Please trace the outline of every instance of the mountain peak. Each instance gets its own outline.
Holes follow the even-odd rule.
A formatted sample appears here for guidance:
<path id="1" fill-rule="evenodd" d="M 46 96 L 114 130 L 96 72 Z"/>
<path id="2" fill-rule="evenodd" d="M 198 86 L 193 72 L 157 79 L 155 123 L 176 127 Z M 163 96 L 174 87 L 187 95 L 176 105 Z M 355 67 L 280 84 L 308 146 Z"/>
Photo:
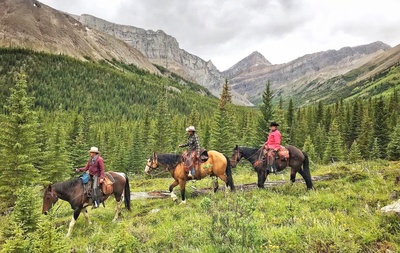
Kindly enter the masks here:
<path id="1" fill-rule="evenodd" d="M 262 54 L 257 51 L 255 51 L 251 53 L 251 54 L 244 58 L 240 61 L 224 72 L 224 73 L 228 78 L 233 75 L 238 75 L 238 74 L 250 69 L 257 67 L 261 67 L 270 66 L 272 65 Z"/>

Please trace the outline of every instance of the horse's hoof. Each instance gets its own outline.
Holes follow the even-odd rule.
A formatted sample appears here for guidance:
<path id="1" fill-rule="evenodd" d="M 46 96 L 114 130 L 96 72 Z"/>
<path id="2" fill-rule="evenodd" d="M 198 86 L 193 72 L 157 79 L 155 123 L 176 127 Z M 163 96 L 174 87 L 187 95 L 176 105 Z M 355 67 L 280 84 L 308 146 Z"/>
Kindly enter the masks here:
<path id="1" fill-rule="evenodd" d="M 185 204 L 186 204 L 186 200 L 183 200 L 180 204 L 180 205 Z"/>

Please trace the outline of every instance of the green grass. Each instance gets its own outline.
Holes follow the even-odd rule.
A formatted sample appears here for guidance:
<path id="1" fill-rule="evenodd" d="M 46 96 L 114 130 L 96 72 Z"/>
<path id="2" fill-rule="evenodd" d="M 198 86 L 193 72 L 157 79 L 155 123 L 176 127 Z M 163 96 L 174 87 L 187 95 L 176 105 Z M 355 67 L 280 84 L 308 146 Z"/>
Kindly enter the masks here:
<path id="1" fill-rule="evenodd" d="M 67 239 L 68 248 L 81 252 L 386 252 L 400 252 L 400 221 L 396 215 L 380 213 L 380 208 L 395 201 L 389 197 L 393 191 L 400 191 L 400 187 L 394 184 L 395 176 L 399 174 L 399 163 L 380 162 L 366 162 L 358 164 L 338 164 L 327 166 L 314 166 L 312 176 L 330 175 L 331 179 L 314 182 L 315 190 L 307 191 L 304 182 L 287 183 L 262 190 L 255 189 L 246 191 L 208 193 L 200 196 L 192 196 L 191 182 L 187 183 L 187 205 L 180 205 L 169 199 L 144 199 L 132 200 L 132 211 L 123 210 L 122 216 L 118 222 L 112 222 L 115 205 L 114 199 L 108 200 L 105 207 L 89 211 L 93 224 L 88 226 L 82 216 L 78 219 L 71 238 Z M 131 191 L 136 192 L 160 190 L 167 190 L 172 178 L 153 178 L 141 175 L 131 179 Z M 58 208 L 59 202 L 54 208 L 55 224 L 66 233 L 72 212 L 68 204 L 64 203 Z M 234 170 L 235 185 L 256 182 L 256 173 L 247 167 L 239 166 Z M 281 175 L 272 175 L 270 181 L 284 180 L 289 181 L 289 169 Z M 212 179 L 205 179 L 195 183 L 196 188 L 210 187 Z M 179 186 L 174 190 L 179 197 Z"/>

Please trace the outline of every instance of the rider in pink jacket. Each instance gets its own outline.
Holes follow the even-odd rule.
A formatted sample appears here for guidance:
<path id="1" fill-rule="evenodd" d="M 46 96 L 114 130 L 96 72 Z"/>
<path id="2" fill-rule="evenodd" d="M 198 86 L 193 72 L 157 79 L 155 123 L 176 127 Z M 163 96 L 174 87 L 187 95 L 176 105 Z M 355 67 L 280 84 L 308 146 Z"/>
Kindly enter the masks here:
<path id="1" fill-rule="evenodd" d="M 275 122 L 271 122 L 270 127 L 270 132 L 268 136 L 267 140 L 264 145 L 265 152 L 267 155 L 267 168 L 271 173 L 276 172 L 275 157 L 276 153 L 280 148 L 281 138 L 281 134 L 277 128 L 280 125 Z"/>

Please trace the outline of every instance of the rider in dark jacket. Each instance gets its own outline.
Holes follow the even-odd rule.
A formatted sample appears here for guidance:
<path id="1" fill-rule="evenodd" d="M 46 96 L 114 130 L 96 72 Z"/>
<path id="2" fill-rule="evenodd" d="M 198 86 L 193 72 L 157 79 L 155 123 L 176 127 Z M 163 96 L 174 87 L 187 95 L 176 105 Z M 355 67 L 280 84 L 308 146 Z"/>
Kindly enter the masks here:
<path id="1" fill-rule="evenodd" d="M 179 145 L 179 147 L 184 147 L 188 146 L 189 148 L 189 154 L 196 152 L 196 159 L 199 160 L 200 156 L 200 144 L 199 139 L 196 133 L 195 127 L 193 126 L 188 126 L 190 127 L 186 128 L 186 132 L 188 133 L 187 142 L 183 144 Z M 188 176 L 193 178 L 194 173 L 195 175 L 194 169 L 193 167 L 189 172 Z"/>

